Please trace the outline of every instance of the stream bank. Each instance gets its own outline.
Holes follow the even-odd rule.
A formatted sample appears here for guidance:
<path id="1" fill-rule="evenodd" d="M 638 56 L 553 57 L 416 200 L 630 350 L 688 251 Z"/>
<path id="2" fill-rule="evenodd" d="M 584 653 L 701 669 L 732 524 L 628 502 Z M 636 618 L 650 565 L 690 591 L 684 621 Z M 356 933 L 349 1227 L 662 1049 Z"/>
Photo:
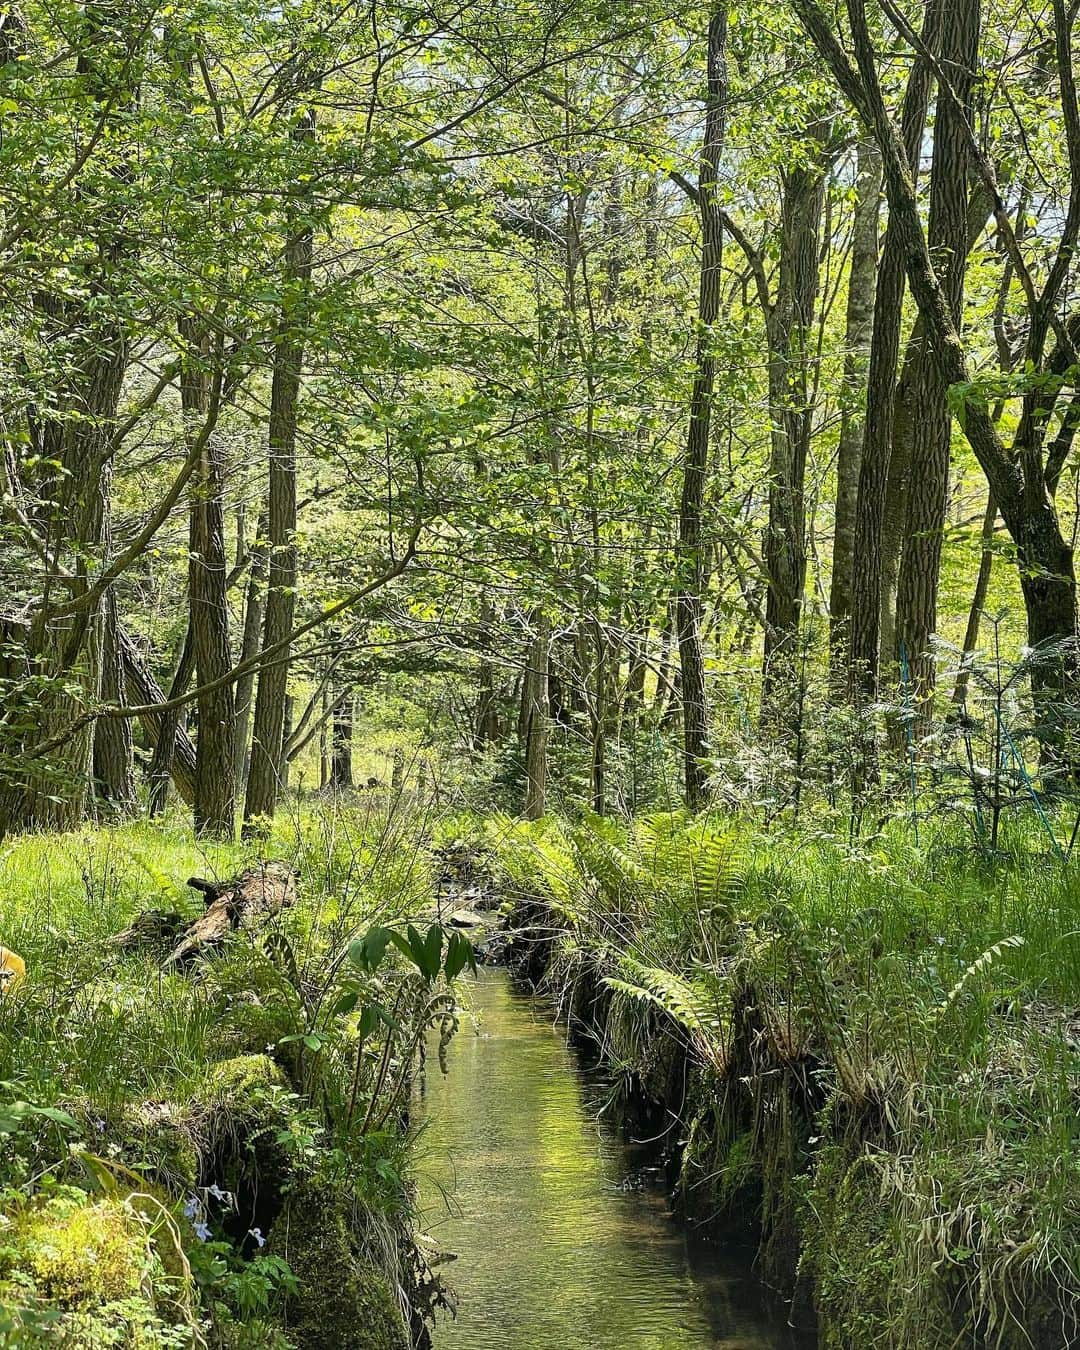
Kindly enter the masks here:
<path id="1" fill-rule="evenodd" d="M 1080 1345 L 1079 1207 L 1075 1161 L 1077 1070 L 1074 987 L 1057 955 L 1079 929 L 1075 884 L 1063 869 L 1020 864 L 989 877 L 956 850 L 913 853 L 903 838 L 871 862 L 836 842 L 804 843 L 794 867 L 792 841 L 742 835 L 732 821 L 669 813 L 636 821 L 496 822 L 487 830 L 514 971 L 553 1003 L 572 1034 L 599 1053 L 619 1093 L 618 1115 L 638 1138 L 663 1137 L 676 1209 L 715 1236 L 757 1228 L 757 1267 L 768 1284 L 789 1294 L 799 1324 L 817 1315 L 822 1350 L 1059 1350 Z"/>
<path id="2" fill-rule="evenodd" d="M 713 1350 L 810 1350 L 815 1341 L 786 1327 L 783 1309 L 767 1300 L 751 1269 L 752 1247 L 704 1242 L 670 1216 L 664 1177 L 653 1147 L 626 1143 L 610 1119 L 610 1081 L 604 1071 L 584 1068 L 546 1006 L 514 989 L 507 971 L 485 967 L 461 989 L 468 1011 L 450 1050 L 449 1074 L 439 1074 L 432 1058 L 422 1098 L 421 1176 L 425 1224 L 440 1248 L 458 1254 L 444 1276 L 459 1298 L 457 1320 L 441 1319 L 434 1336 L 438 1350 Z"/>

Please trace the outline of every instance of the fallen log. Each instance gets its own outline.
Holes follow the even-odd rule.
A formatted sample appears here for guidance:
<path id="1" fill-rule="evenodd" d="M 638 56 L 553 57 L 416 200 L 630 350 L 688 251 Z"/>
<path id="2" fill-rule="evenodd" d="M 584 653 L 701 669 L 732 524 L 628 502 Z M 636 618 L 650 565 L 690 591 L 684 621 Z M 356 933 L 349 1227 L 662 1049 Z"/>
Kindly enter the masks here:
<path id="1" fill-rule="evenodd" d="M 179 934 L 185 927 L 185 918 L 178 912 L 150 909 L 139 914 L 128 928 L 110 938 L 110 944 L 122 950 L 156 949 L 163 950 L 168 944 L 174 944 Z"/>
<path id="2" fill-rule="evenodd" d="M 268 921 L 295 902 L 297 870 L 284 861 L 272 860 L 259 863 L 227 881 L 218 882 L 197 878 L 190 878 L 186 884 L 204 894 L 206 902 L 205 912 L 189 925 L 172 951 L 163 962 L 163 968 L 179 968 L 203 958 L 222 945 L 228 935 L 240 928 L 250 929 Z"/>

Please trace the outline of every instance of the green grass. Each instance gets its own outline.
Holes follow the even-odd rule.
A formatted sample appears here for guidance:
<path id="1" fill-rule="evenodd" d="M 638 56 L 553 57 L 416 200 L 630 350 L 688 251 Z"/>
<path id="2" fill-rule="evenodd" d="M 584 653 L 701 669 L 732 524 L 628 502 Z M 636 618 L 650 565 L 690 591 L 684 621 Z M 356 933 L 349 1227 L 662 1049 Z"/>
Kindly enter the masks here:
<path id="1" fill-rule="evenodd" d="M 280 1345 L 280 1279 L 214 1212 L 210 1244 L 199 1243 L 181 1211 L 214 1166 L 243 1183 L 245 1160 L 220 1152 L 220 1141 L 243 1129 L 244 1105 L 220 1098 L 214 1086 L 237 1055 L 275 1146 L 257 1164 L 297 1187 L 344 1198 L 359 1225 L 354 1238 L 373 1266 L 405 1289 L 402 1235 L 411 1222 L 412 1141 L 393 1126 L 391 1085 L 399 1071 L 383 1028 L 359 1038 L 356 1012 L 337 1012 L 350 940 L 374 923 L 401 924 L 431 910 L 435 888 L 431 845 L 457 844 L 487 861 L 544 950 L 548 985 L 569 1009 L 582 994 L 599 999 L 613 1079 L 668 1099 L 679 1052 L 692 1066 L 680 1124 L 683 1204 L 700 1215 L 756 1205 L 769 1269 L 812 1285 L 827 1347 L 1065 1346 L 1075 1338 L 1080 1294 L 1080 869 L 1049 854 L 1039 822 L 1012 821 L 994 860 L 975 856 L 956 825 L 924 826 L 919 848 L 902 822 L 857 846 L 819 832 L 762 833 L 738 818 L 658 815 L 629 824 L 596 820 L 523 824 L 501 817 L 427 818 L 371 793 L 282 815 L 270 840 L 257 845 L 203 845 L 171 821 L 12 840 L 0 852 L 0 941 L 27 959 L 27 982 L 0 1003 L 0 1247 L 0 1301 L 59 1312 L 73 1326 L 105 1316 L 134 1344 L 180 1345 L 175 1310 L 150 1305 L 103 1312 L 101 1299 L 52 1290 L 39 1257 L 43 1213 L 79 1226 L 71 1204 L 120 1204 L 116 1233 L 144 1223 L 120 1194 L 101 1195 L 102 1175 L 135 1176 L 172 1208 L 207 1343 Z M 200 910 L 187 876 L 227 877 L 257 857 L 285 857 L 300 869 L 300 901 L 266 937 L 241 935 L 197 977 L 163 974 L 154 956 L 119 953 L 109 939 L 144 908 Z M 404 1045 L 442 997 L 399 963 L 349 978 L 363 999 L 402 1008 Z M 385 1058 L 388 1105 L 368 1112 Z M 0 1310 L 0 1346 L 38 1343 L 6 1332 Z M 349 1106 L 355 1072 L 360 1110 Z"/>
<path id="2" fill-rule="evenodd" d="M 359 1249 L 393 1286 L 407 1280 L 412 1141 L 390 1125 L 365 1132 L 362 1128 L 387 1032 L 358 1045 L 356 1019 L 335 1011 L 349 942 L 373 923 L 398 924 L 429 911 L 434 900 L 429 821 L 373 794 L 364 804 L 328 802 L 278 819 L 271 838 L 256 845 L 207 844 L 176 823 L 137 824 L 10 840 L 0 852 L 0 941 L 26 960 L 26 981 L 0 998 L 0 1345 L 83 1343 L 129 1345 L 285 1345 L 280 1332 L 261 1319 L 278 1313 L 287 1270 L 257 1251 L 227 1207 L 208 1197 L 207 1186 L 244 1187 L 253 1168 L 286 1205 L 293 1187 L 313 1184 L 345 1213 Z M 70 1290 L 35 1271 L 33 1252 L 19 1233 L 38 1233 L 51 1196 L 123 1191 L 118 1234 L 147 1227 L 125 1193 L 138 1181 L 164 1206 L 149 1245 L 175 1226 L 197 1297 L 186 1339 L 172 1303 L 114 1306 L 100 1289 Z M 222 953 L 193 973 L 163 973 L 157 953 L 123 952 L 110 940 L 146 908 L 198 915 L 202 898 L 185 884 L 188 876 L 226 878 L 261 857 L 285 858 L 299 870 L 299 900 L 265 932 L 236 934 Z M 407 972 L 389 962 L 376 981 L 353 973 L 352 982 L 367 997 L 396 998 L 405 1026 L 413 1009 L 425 1007 Z M 274 1060 L 285 1069 L 284 1086 L 259 1085 Z M 357 1061 L 359 1112 L 344 1109 Z M 244 1091 L 217 1092 L 222 1073 Z M 192 1206 L 209 1230 L 198 1234 L 189 1220 Z M 238 1078 L 230 1064 L 253 1066 Z"/>
<path id="3" fill-rule="evenodd" d="M 677 813 L 623 825 L 594 820 L 579 825 L 490 823 L 483 829 L 498 849 L 505 884 L 525 902 L 541 900 L 559 934 L 549 954 L 548 985 L 570 1005 L 581 982 L 606 989 L 606 1050 L 615 1067 L 658 1093 L 656 1041 L 675 1035 L 688 1048 L 696 1072 L 686 1115 L 683 1185 L 693 1207 L 707 1212 L 731 1197 L 746 1203 L 747 1157 L 753 1158 L 767 1257 L 797 1242 L 801 1273 L 814 1284 L 828 1346 L 1066 1345 L 1077 1335 L 1080 1284 L 1080 867 L 1048 855 L 1038 822 L 1016 822 L 993 863 L 974 858 L 952 827 L 924 828 L 920 849 L 900 823 L 862 847 L 811 833 L 764 835 L 728 818 L 687 820 Z"/>

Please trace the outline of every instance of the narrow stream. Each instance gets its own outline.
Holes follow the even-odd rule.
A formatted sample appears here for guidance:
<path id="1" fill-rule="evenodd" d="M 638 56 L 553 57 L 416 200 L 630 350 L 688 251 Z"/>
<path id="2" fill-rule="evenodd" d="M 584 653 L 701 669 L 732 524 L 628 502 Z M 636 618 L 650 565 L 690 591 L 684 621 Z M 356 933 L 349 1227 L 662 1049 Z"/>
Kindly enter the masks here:
<path id="1" fill-rule="evenodd" d="M 444 1320 L 435 1336 L 436 1350 L 777 1350 L 808 1350 L 815 1343 L 788 1330 L 781 1313 L 770 1309 L 745 1257 L 695 1240 L 670 1218 L 662 1191 L 628 1146 L 596 1122 L 604 1091 L 581 1074 L 561 1030 L 527 999 L 515 994 L 504 971 L 484 969 L 468 988 L 477 1031 L 466 1016 L 450 1050 L 450 1074 L 443 1077 L 431 1055 L 423 1107 L 422 1175 L 424 1223 L 443 1249 L 459 1254 L 443 1271 L 460 1300 L 457 1321 Z"/>

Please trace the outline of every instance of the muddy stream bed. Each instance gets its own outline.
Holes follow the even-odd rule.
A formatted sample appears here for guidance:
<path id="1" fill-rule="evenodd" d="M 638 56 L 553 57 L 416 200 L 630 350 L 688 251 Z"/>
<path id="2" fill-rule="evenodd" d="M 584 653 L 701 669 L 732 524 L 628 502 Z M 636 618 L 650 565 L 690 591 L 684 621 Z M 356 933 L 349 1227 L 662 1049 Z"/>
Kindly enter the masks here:
<path id="1" fill-rule="evenodd" d="M 661 1177 L 648 1164 L 649 1150 L 629 1145 L 604 1123 L 605 1083 L 583 1069 L 544 1006 L 516 993 L 503 970 L 485 969 L 467 985 L 468 1014 L 449 1050 L 450 1074 L 443 1076 L 432 1053 L 418 1115 L 425 1125 L 420 1145 L 423 1224 L 443 1249 L 459 1254 L 443 1271 L 459 1300 L 457 1321 L 444 1320 L 434 1337 L 436 1350 L 811 1350 L 815 1339 L 786 1326 L 786 1310 L 764 1292 L 740 1243 L 705 1243 L 670 1217 Z"/>

